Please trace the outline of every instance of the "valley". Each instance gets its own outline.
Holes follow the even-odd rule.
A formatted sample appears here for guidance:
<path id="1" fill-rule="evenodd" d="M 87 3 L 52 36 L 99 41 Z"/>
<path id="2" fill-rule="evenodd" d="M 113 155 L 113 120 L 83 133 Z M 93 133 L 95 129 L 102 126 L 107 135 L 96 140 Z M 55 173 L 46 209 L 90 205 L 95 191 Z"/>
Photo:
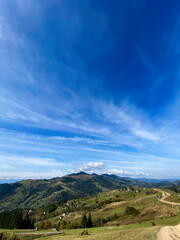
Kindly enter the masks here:
<path id="1" fill-rule="evenodd" d="M 49 192 L 50 197 L 39 199 L 42 203 L 37 208 L 38 202 L 30 202 L 31 198 L 27 201 L 22 199 L 19 208 L 22 212 L 22 218 L 31 220 L 34 226 L 32 230 L 10 230 L 2 229 L 0 232 L 9 237 L 12 235 L 12 239 L 40 239 L 48 240 L 52 239 L 56 240 L 61 239 L 106 239 L 156 239 L 162 226 L 176 226 L 180 221 L 179 193 L 168 189 L 153 187 L 137 181 L 127 179 L 110 177 L 106 176 L 102 178 L 97 175 L 92 175 L 81 173 L 76 175 L 69 175 L 61 179 L 41 180 L 43 182 L 38 183 L 38 187 L 46 182 L 53 183 L 52 188 L 57 189 L 57 182 L 64 182 L 63 189 L 66 189 L 68 184 L 68 191 L 71 186 L 71 197 L 57 202 L 52 197 L 57 195 L 56 191 Z M 79 183 L 86 182 L 87 186 L 93 183 L 96 188 L 101 189 L 94 194 L 88 193 L 88 188 L 85 189 L 85 194 L 78 198 L 79 192 L 73 193 L 73 184 L 76 185 L 76 181 Z M 12 194 L 6 195 L 6 199 L 13 199 L 18 188 L 17 188 L 10 193 Z M 34 189 L 38 181 L 31 180 L 27 180 L 20 184 L 26 184 L 26 187 L 31 185 L 30 181 L 35 182 Z M 104 178 L 112 181 L 112 185 L 103 182 Z M 33 196 L 40 196 L 43 189 L 41 191 L 33 194 Z M 1 208 L 0 219 L 1 224 L 3 211 Z M 88 226 L 89 216 L 90 216 L 92 224 Z M 15 210 L 6 210 L 9 214 Z M 87 220 L 83 223 L 84 215 Z M 45 205 L 43 201 L 47 201 Z M 119 184 L 120 180 L 122 185 Z M 3 196 L 1 201 L 3 202 Z"/>

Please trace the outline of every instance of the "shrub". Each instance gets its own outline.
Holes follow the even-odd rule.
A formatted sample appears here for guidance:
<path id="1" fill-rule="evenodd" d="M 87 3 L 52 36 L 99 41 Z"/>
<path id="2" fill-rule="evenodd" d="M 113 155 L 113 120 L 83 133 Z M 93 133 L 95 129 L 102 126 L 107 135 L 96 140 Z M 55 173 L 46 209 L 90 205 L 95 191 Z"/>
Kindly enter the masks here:
<path id="1" fill-rule="evenodd" d="M 136 216 L 139 215 L 140 211 L 133 207 L 127 206 L 125 212 L 127 215 L 132 215 Z"/>
<path id="2" fill-rule="evenodd" d="M 51 227 L 51 220 L 50 222 L 49 220 L 45 222 L 44 225 L 44 229 L 50 229 Z"/>
<path id="3" fill-rule="evenodd" d="M 44 228 L 44 222 L 43 221 L 39 223 L 41 224 L 38 225 L 38 229 L 41 230 L 45 229 Z"/>
<path id="4" fill-rule="evenodd" d="M 62 220 L 60 224 L 60 230 L 62 230 L 66 228 L 66 221 L 64 220 Z"/>
<path id="5" fill-rule="evenodd" d="M 94 222 L 94 227 L 99 227 L 103 225 L 103 222 L 101 218 L 99 216 Z"/>

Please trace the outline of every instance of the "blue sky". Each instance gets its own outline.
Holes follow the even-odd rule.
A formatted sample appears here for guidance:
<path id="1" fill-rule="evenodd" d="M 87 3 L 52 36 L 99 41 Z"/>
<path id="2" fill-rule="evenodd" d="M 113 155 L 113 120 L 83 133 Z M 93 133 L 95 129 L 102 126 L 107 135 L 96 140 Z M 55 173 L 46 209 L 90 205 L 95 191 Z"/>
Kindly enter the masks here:
<path id="1" fill-rule="evenodd" d="M 180 82 L 179 78 L 180 60 L 180 2 L 175 0 L 153 1 L 133 0 L 115 1 L 105 0 L 101 1 L 89 0 L 48 0 L 44 1 L 36 0 L 0 0 L 0 167 L 0 178 L 49 178 L 80 171 L 116 174 L 120 176 L 160 178 L 180 178 Z"/>

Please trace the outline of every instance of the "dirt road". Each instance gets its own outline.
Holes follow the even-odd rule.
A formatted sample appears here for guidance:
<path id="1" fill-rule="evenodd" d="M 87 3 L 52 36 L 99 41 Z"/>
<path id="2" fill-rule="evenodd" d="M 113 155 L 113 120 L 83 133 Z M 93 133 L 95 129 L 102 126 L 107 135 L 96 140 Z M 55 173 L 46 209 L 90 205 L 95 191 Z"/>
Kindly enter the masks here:
<path id="1" fill-rule="evenodd" d="M 157 240 L 180 240 L 180 224 L 176 226 L 168 226 L 162 227 L 158 233 L 157 238 Z"/>
<path id="2" fill-rule="evenodd" d="M 162 193 L 162 198 L 160 200 L 161 202 L 173 205 L 178 206 L 180 206 L 180 203 L 177 203 L 164 200 L 171 195 L 171 194 L 160 189 L 156 189 L 156 187 L 154 190 L 159 192 Z"/>
<path id="3" fill-rule="evenodd" d="M 180 240 L 180 223 L 179 225 L 173 226 L 168 226 L 162 227 L 158 233 L 157 238 L 157 240 Z M 164 200 L 171 195 L 170 194 L 170 193 L 164 191 L 160 189 L 153 189 L 155 190 L 161 193 L 162 193 L 162 198 L 159 200 L 164 203 L 169 204 L 176 206 L 180 206 L 180 203 L 177 203 Z"/>

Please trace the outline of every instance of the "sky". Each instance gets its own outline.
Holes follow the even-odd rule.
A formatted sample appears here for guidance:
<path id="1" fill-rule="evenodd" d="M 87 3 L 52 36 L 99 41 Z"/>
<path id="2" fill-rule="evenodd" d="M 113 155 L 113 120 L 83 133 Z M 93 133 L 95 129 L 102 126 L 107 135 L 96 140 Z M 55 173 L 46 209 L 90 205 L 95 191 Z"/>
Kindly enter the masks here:
<path id="1" fill-rule="evenodd" d="M 150 0 L 124 0 L 120 1 L 100 0 L 12 0 L 0 1 L 0 179 L 52 178 L 81 171 L 100 174 L 115 174 L 122 177 L 145 178 L 161 178 L 176 179 L 180 178 L 180 4 L 179 0 L 154 1 Z"/>

